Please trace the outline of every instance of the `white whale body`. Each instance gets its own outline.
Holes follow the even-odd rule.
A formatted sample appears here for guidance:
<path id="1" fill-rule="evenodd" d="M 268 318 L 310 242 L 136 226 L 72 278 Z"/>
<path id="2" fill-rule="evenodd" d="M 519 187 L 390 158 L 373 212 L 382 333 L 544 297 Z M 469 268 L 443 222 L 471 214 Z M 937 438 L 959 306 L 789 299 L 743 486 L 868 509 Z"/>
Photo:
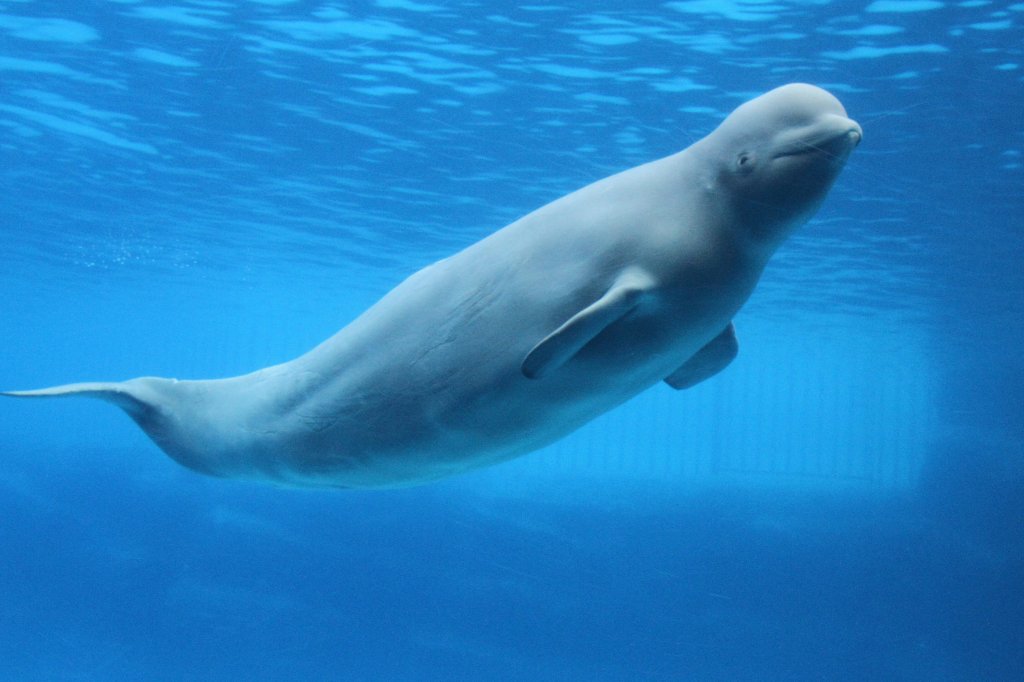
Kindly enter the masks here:
<path id="1" fill-rule="evenodd" d="M 809 84 L 789 84 L 742 104 L 712 133 L 681 152 L 605 178 L 542 207 L 454 255 L 416 272 L 331 338 L 292 361 L 229 379 L 181 380 L 147 377 L 121 382 L 72 384 L 45 389 L 4 393 L 16 397 L 91 396 L 121 406 L 169 456 L 188 467 L 208 474 L 298 485 L 361 488 L 414 484 L 506 460 L 548 444 L 662 380 L 677 389 L 694 385 L 723 369 L 738 352 L 732 319 L 753 290 L 769 258 L 783 240 L 817 210 L 862 134 L 833 95 Z"/>

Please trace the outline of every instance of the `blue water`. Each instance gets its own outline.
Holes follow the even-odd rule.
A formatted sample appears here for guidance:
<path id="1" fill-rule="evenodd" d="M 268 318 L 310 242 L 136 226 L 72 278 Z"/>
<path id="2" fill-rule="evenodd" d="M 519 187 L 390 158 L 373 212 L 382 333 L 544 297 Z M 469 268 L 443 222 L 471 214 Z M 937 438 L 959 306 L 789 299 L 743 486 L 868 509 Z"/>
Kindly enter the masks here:
<path id="1" fill-rule="evenodd" d="M 412 271 L 475 241 L 529 210 L 602 176 L 677 151 L 703 136 L 743 100 L 788 81 L 814 82 L 838 95 L 866 135 L 818 216 L 779 251 L 737 323 L 741 356 L 725 373 L 683 394 L 660 385 L 552 447 L 508 464 L 418 488 L 373 492 L 303 491 L 207 478 L 172 463 L 118 411 L 93 401 L 5 401 L 0 406 L 0 678 L 15 680 L 216 679 L 459 680 L 1024 680 L 1024 271 L 1024 3 L 861 0 L 854 2 L 706 0 L 609 5 L 378 0 L 374 2 L 65 0 L 0 2 L 0 389 L 155 375 L 199 378 L 231 375 L 290 359 L 330 335 Z"/>

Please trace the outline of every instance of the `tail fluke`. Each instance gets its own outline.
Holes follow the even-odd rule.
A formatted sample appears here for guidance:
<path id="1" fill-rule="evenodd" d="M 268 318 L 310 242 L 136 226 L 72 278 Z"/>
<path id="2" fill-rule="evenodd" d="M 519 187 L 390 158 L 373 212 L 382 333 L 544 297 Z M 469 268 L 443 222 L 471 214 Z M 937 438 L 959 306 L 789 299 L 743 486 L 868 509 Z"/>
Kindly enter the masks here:
<path id="1" fill-rule="evenodd" d="M 203 414 L 204 406 L 202 397 L 211 382 L 201 381 L 185 381 L 156 377 L 141 377 L 122 382 L 97 382 L 69 384 L 34 390 L 0 392 L 0 396 L 19 398 L 54 398 L 79 396 L 103 400 L 121 408 L 172 458 L 187 467 L 207 474 L 221 476 L 225 474 L 213 466 L 208 455 L 211 449 L 216 449 L 210 443 L 221 444 L 209 430 L 209 422 L 196 416 Z M 183 405 L 189 410 L 183 418 L 180 409 Z"/>
<path id="2" fill-rule="evenodd" d="M 20 398 L 43 398 L 80 396 L 100 399 L 114 404 L 122 408 L 131 416 L 136 419 L 144 418 L 155 407 L 154 394 L 149 378 L 141 378 L 123 382 L 94 382 L 69 384 L 34 390 L 0 392 L 0 396 L 6 396 Z"/>

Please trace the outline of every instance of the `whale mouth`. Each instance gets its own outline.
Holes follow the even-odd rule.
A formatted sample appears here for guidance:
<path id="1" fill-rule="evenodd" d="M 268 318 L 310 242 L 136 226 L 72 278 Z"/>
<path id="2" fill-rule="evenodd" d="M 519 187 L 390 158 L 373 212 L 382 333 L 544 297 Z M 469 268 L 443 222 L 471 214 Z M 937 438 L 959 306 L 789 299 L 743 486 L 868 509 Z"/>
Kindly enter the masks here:
<path id="1" fill-rule="evenodd" d="M 773 159 L 818 154 L 837 159 L 845 159 L 860 142 L 863 136 L 862 130 L 856 122 L 846 119 L 842 128 L 838 130 L 834 128 L 824 133 L 811 136 L 786 147 L 772 156 Z"/>

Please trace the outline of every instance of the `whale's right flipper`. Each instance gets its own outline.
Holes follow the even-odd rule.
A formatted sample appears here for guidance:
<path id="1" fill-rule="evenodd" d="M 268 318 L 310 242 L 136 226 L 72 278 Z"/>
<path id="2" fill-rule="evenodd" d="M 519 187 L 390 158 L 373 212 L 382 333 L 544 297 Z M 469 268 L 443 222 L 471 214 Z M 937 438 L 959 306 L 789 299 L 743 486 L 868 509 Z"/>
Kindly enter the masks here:
<path id="1" fill-rule="evenodd" d="M 717 336 L 709 342 L 680 367 L 665 379 L 666 383 L 673 388 L 679 390 L 689 388 L 717 374 L 728 366 L 738 354 L 738 342 L 736 338 L 734 325 L 730 322 L 728 326 Z"/>

